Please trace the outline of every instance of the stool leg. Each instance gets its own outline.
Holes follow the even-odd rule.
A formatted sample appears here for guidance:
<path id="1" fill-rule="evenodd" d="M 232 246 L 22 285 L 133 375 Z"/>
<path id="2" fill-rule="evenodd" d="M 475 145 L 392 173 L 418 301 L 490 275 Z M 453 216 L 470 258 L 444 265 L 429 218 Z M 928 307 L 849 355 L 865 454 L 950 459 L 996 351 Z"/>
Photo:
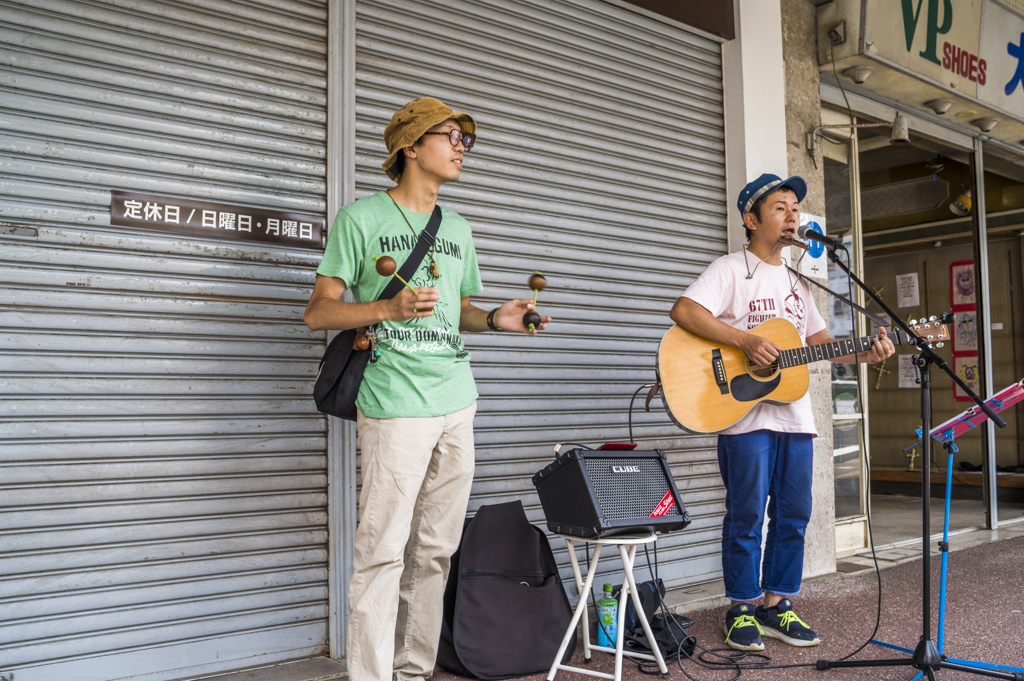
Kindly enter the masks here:
<path id="1" fill-rule="evenodd" d="M 575 545 L 571 540 L 567 539 L 568 549 L 578 593 L 581 599 L 584 604 L 584 608 L 580 626 L 582 630 L 582 636 L 584 644 L 584 658 L 585 662 L 589 663 L 591 659 L 590 641 L 589 634 L 589 617 L 587 599 L 584 595 L 584 583 L 581 574 Z M 589 592 L 585 595 L 589 596 Z"/>
<path id="2" fill-rule="evenodd" d="M 615 658 L 614 681 L 621 681 L 622 665 L 624 642 L 625 616 L 626 604 L 629 598 L 632 586 L 628 580 L 624 579 L 620 594 L 617 612 L 617 635 L 615 645 Z M 618 545 L 623 562 L 624 571 L 627 576 L 630 573 L 631 567 L 627 560 L 625 545 Z"/>
<path id="3" fill-rule="evenodd" d="M 569 642 L 574 635 L 576 627 L 586 609 L 586 596 L 589 592 L 595 575 L 599 557 L 601 552 L 601 544 L 596 544 L 593 558 L 588 569 L 588 573 L 583 588 L 580 593 L 580 602 L 574 612 L 572 619 L 547 676 L 547 681 L 552 681 L 561 663 Z M 574 550 L 570 550 L 570 555 L 574 555 Z"/>
<path id="4" fill-rule="evenodd" d="M 624 545 L 619 547 L 625 567 L 625 580 L 629 583 L 630 593 L 637 613 L 637 617 L 641 624 L 646 636 L 652 647 L 653 654 L 663 675 L 668 675 L 668 671 L 659 647 L 656 642 L 640 600 L 633 574 L 633 567 L 637 546 L 632 544 L 628 556 Z"/>

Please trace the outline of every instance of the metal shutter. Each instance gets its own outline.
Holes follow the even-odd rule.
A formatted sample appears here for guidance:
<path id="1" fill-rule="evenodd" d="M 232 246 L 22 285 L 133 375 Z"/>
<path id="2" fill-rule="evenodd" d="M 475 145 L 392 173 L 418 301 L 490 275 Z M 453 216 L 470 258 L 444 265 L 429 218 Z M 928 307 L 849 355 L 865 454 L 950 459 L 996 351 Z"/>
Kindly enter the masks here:
<path id="1" fill-rule="evenodd" d="M 627 439 L 627 409 L 634 389 L 653 378 L 656 347 L 672 323 L 667 314 L 676 298 L 714 258 L 727 252 L 721 44 L 632 12 L 594 0 L 448 0 L 443 3 L 396 1 L 357 4 L 357 195 L 364 196 L 389 185 L 379 166 L 385 155 L 381 133 L 392 112 L 414 96 L 432 95 L 477 117 L 481 144 L 470 153 L 461 181 L 442 188 L 441 202 L 465 216 L 473 226 L 486 290 L 475 302 L 484 309 L 510 297 L 530 297 L 526 279 L 535 268 L 548 275 L 549 287 L 540 295 L 538 308 L 556 319 L 550 330 L 536 338 L 496 334 L 467 335 L 481 395 L 476 423 L 477 469 L 471 511 L 480 505 L 522 498 L 532 522 L 545 523 L 530 477 L 550 462 L 556 442 L 600 443 Z M 633 432 L 642 449 L 664 448 L 694 523 L 688 531 L 660 538 L 661 577 L 674 587 L 720 578 L 720 526 L 725 501 L 712 437 L 684 437 L 659 406 L 646 415 L 639 397 Z"/>
<path id="2" fill-rule="evenodd" d="M 326 426 L 308 396 L 324 341 L 303 326 L 301 316 L 320 254 L 287 247 L 110 226 L 108 210 L 112 188 L 325 215 L 326 3 L 307 0 L 238 3 L 225 0 L 2 1 L 0 5 L 0 373 L 0 663 L 20 681 L 186 678 L 327 652 Z"/>

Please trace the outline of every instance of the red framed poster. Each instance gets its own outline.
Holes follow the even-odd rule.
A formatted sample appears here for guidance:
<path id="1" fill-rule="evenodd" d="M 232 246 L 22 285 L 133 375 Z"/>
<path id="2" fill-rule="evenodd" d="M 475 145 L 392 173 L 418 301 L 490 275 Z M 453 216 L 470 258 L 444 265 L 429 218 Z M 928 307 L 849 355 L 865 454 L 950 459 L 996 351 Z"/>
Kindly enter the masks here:
<path id="1" fill-rule="evenodd" d="M 976 394 L 979 394 L 980 384 L 980 375 L 977 355 L 970 356 L 966 355 L 962 356 L 954 356 L 954 370 L 959 378 Z M 954 383 L 954 401 L 974 401 L 963 392 L 958 384 Z"/>
<path id="2" fill-rule="evenodd" d="M 973 260 L 952 262 L 949 266 L 951 310 L 955 312 L 960 311 L 973 311 L 975 307 L 975 284 Z"/>
<path id="3" fill-rule="evenodd" d="M 952 328 L 952 344 L 953 368 L 957 375 L 973 392 L 978 393 L 980 378 L 978 354 L 978 327 L 977 323 L 975 273 L 972 260 L 951 262 L 949 266 L 950 305 L 957 317 Z M 953 392 L 955 401 L 972 401 L 956 383 Z"/>
<path id="4" fill-rule="evenodd" d="M 953 324 L 951 340 L 953 356 L 969 353 L 977 353 L 978 347 L 978 331 L 976 310 L 959 312 L 956 316 L 956 320 Z"/>

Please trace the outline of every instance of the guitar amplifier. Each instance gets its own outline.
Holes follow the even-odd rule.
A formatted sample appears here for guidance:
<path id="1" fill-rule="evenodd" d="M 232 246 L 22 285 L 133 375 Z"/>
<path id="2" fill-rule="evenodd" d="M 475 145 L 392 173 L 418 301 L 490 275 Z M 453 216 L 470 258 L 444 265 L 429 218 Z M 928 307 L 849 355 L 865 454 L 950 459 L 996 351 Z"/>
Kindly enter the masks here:
<path id="1" fill-rule="evenodd" d="M 685 528 L 691 521 L 669 470 L 666 457 L 662 451 L 605 451 L 573 449 L 555 458 L 555 462 L 535 474 L 531 480 L 537 489 L 549 528 L 552 532 L 586 538 L 596 538 L 618 534 L 646 532 L 666 532 Z"/>

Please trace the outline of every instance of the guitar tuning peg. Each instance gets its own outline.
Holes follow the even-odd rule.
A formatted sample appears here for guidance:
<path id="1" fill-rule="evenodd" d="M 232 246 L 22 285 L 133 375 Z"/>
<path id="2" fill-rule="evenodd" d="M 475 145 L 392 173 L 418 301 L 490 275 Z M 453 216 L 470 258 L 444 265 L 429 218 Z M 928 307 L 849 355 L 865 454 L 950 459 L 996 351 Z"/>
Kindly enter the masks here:
<path id="1" fill-rule="evenodd" d="M 918 320 L 916 319 L 912 319 L 908 321 L 909 325 L 913 326 L 918 324 Z"/>
<path id="2" fill-rule="evenodd" d="M 944 343 L 943 342 L 939 342 L 935 344 L 936 349 L 937 348 L 941 348 L 944 347 Z"/>
<path id="3" fill-rule="evenodd" d="M 929 322 L 933 322 L 937 321 L 937 317 L 933 315 L 928 318 Z"/>

